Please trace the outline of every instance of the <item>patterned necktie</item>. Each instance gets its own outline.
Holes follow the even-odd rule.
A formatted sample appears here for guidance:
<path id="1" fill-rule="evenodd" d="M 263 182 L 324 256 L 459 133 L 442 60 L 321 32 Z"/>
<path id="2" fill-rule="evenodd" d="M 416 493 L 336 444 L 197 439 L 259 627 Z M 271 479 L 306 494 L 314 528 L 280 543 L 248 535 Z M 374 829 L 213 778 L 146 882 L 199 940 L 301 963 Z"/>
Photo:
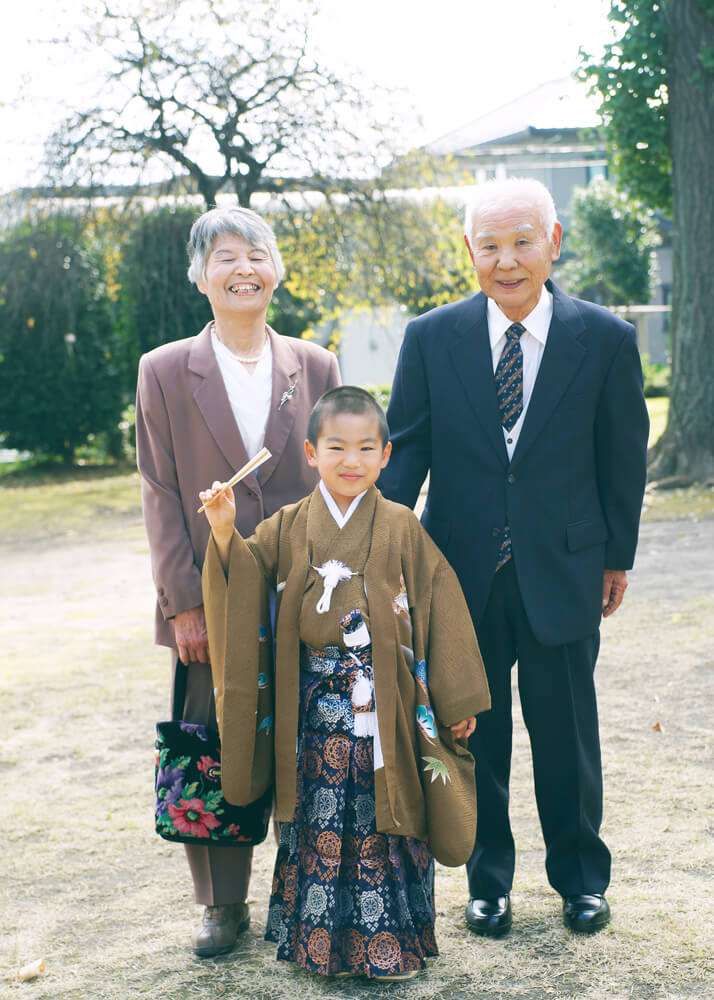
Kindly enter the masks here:
<path id="1" fill-rule="evenodd" d="M 523 355 L 520 339 L 525 329 L 520 323 L 514 323 L 506 331 L 506 342 L 498 362 L 495 373 L 498 405 L 502 426 L 508 431 L 512 430 L 523 410 Z M 512 546 L 510 528 L 507 523 L 501 533 L 496 572 L 504 566 L 512 557 Z"/>

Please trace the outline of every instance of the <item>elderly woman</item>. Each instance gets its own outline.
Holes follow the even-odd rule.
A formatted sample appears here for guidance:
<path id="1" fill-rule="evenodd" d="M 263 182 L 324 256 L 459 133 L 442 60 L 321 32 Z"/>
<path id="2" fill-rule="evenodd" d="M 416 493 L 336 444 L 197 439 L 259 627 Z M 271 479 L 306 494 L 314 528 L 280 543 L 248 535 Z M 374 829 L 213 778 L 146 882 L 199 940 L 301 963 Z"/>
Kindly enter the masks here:
<path id="1" fill-rule="evenodd" d="M 265 445 L 273 457 L 237 486 L 237 529 L 248 537 L 260 521 L 284 505 L 307 496 L 317 482 L 303 455 L 308 415 L 319 396 L 341 382 L 335 356 L 317 345 L 280 336 L 265 323 L 272 295 L 285 271 L 272 229 L 257 213 L 238 207 L 211 209 L 198 218 L 190 231 L 188 276 L 208 298 L 214 318 L 197 336 L 160 346 L 142 357 L 139 368 L 136 419 L 138 464 L 142 479 L 143 509 L 157 594 L 156 643 L 170 648 L 172 666 L 178 656 L 189 669 L 181 720 L 216 726 L 206 629 L 201 592 L 201 568 L 210 530 L 206 517 L 197 514 L 199 492 L 216 480 L 224 481 Z M 251 848 L 185 845 L 197 902 L 205 906 L 202 924 L 194 936 L 194 951 L 202 957 L 229 951 L 250 920 L 246 901 L 252 854 Z"/>

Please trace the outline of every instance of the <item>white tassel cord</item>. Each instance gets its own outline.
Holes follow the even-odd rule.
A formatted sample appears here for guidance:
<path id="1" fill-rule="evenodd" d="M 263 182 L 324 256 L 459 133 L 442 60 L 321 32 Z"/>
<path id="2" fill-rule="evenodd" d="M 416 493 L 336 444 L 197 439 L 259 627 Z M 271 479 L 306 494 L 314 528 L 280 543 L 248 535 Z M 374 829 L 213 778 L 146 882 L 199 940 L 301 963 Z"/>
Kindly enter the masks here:
<path id="1" fill-rule="evenodd" d="M 358 709 L 368 706 L 372 703 L 374 690 L 372 680 L 360 669 L 351 692 L 351 699 L 354 712 L 354 732 L 356 736 L 374 736 L 376 731 L 376 714 L 374 710 L 368 711 L 358 711 Z"/>
<path id="2" fill-rule="evenodd" d="M 317 604 L 316 609 L 319 614 L 323 614 L 329 611 L 331 602 L 332 593 L 339 583 L 349 579 L 356 574 L 351 571 L 346 565 L 337 560 L 330 560 L 320 567 L 314 567 L 323 579 L 323 593 Z"/>

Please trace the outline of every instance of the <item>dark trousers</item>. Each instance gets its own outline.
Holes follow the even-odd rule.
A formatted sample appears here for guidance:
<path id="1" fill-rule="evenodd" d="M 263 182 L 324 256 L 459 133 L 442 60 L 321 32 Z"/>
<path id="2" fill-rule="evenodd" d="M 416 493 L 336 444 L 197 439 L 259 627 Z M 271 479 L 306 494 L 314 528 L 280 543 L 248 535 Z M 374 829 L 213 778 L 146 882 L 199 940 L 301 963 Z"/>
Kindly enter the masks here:
<path id="1" fill-rule="evenodd" d="M 513 559 L 495 575 L 487 606 L 477 632 L 492 696 L 492 708 L 480 716 L 469 746 L 476 759 L 478 819 L 475 849 L 467 864 L 470 895 L 475 898 L 495 898 L 511 890 L 515 863 L 515 847 L 509 819 L 509 787 L 512 735 L 511 669 L 518 660 L 518 684 L 522 710 L 531 742 L 536 800 L 546 849 L 546 870 L 550 885 L 564 897 L 583 893 L 604 893 L 610 879 L 610 853 L 598 834 L 602 817 L 602 778 L 594 672 L 599 646 L 599 632 L 573 643 L 548 647 L 538 642 L 529 625 L 520 595 Z"/>
<path id="2" fill-rule="evenodd" d="M 184 847 L 193 880 L 195 902 L 205 905 L 223 905 L 245 902 L 251 873 L 253 848 L 243 846 L 207 846 L 185 843 Z M 181 717 L 185 721 L 216 727 L 216 720 L 211 671 L 209 664 L 191 662 L 189 666 L 185 700 Z M 172 693 L 173 689 L 173 674 L 177 654 L 172 649 Z"/>

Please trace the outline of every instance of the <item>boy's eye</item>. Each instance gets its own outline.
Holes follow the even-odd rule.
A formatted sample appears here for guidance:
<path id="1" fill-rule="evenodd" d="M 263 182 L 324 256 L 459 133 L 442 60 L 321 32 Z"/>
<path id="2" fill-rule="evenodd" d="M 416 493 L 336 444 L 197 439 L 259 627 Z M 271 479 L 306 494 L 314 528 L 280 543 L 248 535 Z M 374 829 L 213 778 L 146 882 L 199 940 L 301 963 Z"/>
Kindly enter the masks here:
<path id="1" fill-rule="evenodd" d="M 364 451 L 373 451 L 375 450 L 373 446 L 363 446 L 361 450 Z"/>

